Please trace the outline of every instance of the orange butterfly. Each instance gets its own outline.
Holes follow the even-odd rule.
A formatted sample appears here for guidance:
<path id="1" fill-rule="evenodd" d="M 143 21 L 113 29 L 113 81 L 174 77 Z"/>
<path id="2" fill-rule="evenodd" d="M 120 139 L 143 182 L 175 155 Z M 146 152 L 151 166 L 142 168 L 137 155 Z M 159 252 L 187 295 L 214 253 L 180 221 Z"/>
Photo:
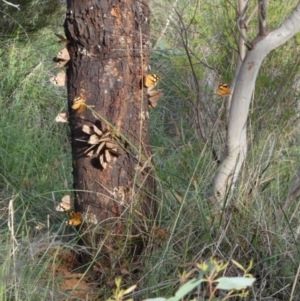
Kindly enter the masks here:
<path id="1" fill-rule="evenodd" d="M 80 97 L 76 97 L 73 102 L 72 108 L 73 110 L 77 110 L 78 114 L 79 113 L 83 112 L 86 106 L 85 103 L 85 99 L 83 97 L 79 96 Z"/>
<path id="2" fill-rule="evenodd" d="M 151 88 L 155 86 L 160 78 L 158 75 L 154 74 L 149 74 L 145 76 L 144 75 L 143 82 L 144 86 L 147 88 Z"/>
<path id="3" fill-rule="evenodd" d="M 74 212 L 66 212 L 70 218 L 65 224 L 68 225 L 73 226 L 77 226 L 81 224 L 82 222 L 82 217 L 80 213 Z"/>
<path id="4" fill-rule="evenodd" d="M 231 92 L 229 87 L 228 84 L 224 83 L 221 82 L 218 87 L 216 93 L 219 96 L 226 96 L 230 95 Z"/>

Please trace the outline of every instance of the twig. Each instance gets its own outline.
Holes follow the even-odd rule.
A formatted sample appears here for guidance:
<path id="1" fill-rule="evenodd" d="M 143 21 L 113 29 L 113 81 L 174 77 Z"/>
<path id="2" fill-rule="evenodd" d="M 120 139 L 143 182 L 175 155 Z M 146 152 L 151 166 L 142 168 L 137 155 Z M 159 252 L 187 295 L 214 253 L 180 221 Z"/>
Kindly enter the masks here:
<path id="1" fill-rule="evenodd" d="M 244 18 L 246 12 L 248 8 L 249 2 L 251 0 L 248 0 L 242 11 L 239 14 L 239 16 L 236 22 L 238 29 L 239 32 L 241 37 L 242 37 L 245 42 L 246 47 L 249 49 L 251 49 L 251 44 L 248 40 L 244 33 L 244 32 L 247 28 L 246 24 L 247 20 L 247 18 Z"/>
<path id="2" fill-rule="evenodd" d="M 291 295 L 289 301 L 292 301 L 293 299 L 294 292 L 297 284 L 298 283 L 298 279 L 300 272 L 300 266 L 299 264 L 297 272 L 295 276 L 294 282 L 292 288 Z"/>
<path id="3" fill-rule="evenodd" d="M 258 7 L 257 3 L 256 5 L 249 15 L 245 20 L 244 23 L 246 27 L 247 27 L 249 23 L 255 14 L 258 8 Z"/>
<path id="4" fill-rule="evenodd" d="M 19 245 L 15 236 L 14 225 L 14 212 L 13 203 L 18 196 L 14 196 L 9 202 L 8 209 L 8 213 L 9 217 L 7 221 L 8 225 L 8 228 L 10 232 L 10 244 L 11 242 L 10 248 L 10 252 L 9 261 L 13 260 L 12 261 L 13 268 L 12 273 L 13 273 L 12 277 L 15 285 L 17 283 L 16 268 L 16 253 Z"/>
<path id="5" fill-rule="evenodd" d="M 29 80 L 30 78 L 36 71 L 37 70 L 42 66 L 42 62 L 41 62 L 35 66 L 31 71 L 31 72 L 27 74 L 25 78 L 23 79 L 22 84 Z"/>
<path id="6" fill-rule="evenodd" d="M 288 195 L 283 205 L 281 206 L 276 215 L 276 221 L 279 222 L 284 212 L 291 206 L 293 202 L 300 194 L 300 168 L 299 166 L 293 178 L 289 188 Z"/>
<path id="7" fill-rule="evenodd" d="M 268 36 L 269 32 L 267 25 L 266 18 L 266 0 L 258 0 L 258 16 L 259 28 L 259 32 L 258 34 L 251 43 L 251 49 L 254 49 L 255 45 Z"/>
<path id="8" fill-rule="evenodd" d="M 8 5 L 9 5 L 18 9 L 19 10 L 20 10 L 19 6 L 21 5 L 17 5 L 12 3 L 5 0 L 1 0 Z"/>
<path id="9" fill-rule="evenodd" d="M 266 19 L 266 1 L 264 0 L 258 0 L 258 11 L 259 29 L 259 35 L 262 36 L 267 36 L 269 32 L 268 29 Z"/>
<path id="10" fill-rule="evenodd" d="M 204 130 L 203 121 L 201 115 L 200 107 L 201 103 L 201 97 L 200 88 L 195 69 L 192 61 L 192 57 L 190 51 L 189 53 L 188 41 L 188 37 L 187 28 L 184 23 L 182 16 L 177 10 L 178 9 L 174 8 L 174 11 L 178 17 L 179 24 L 180 30 L 179 34 L 183 45 L 184 50 L 186 54 L 192 74 L 193 79 L 196 89 L 197 101 L 195 107 L 198 126 L 198 130 L 201 138 L 204 143 L 208 142 L 207 141 L 207 138 Z M 197 2 L 197 7 L 198 5 L 198 0 Z"/>

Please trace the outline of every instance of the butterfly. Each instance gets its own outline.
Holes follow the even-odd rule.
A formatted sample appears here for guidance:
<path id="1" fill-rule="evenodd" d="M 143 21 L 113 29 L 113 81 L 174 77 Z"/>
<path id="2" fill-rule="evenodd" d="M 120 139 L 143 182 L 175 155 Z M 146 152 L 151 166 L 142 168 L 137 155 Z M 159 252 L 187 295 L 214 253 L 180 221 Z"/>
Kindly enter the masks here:
<path id="1" fill-rule="evenodd" d="M 68 121 L 68 116 L 66 112 L 63 111 L 59 113 L 58 114 L 55 119 L 55 122 L 60 123 L 67 123 Z"/>
<path id="2" fill-rule="evenodd" d="M 66 61 L 70 60 L 70 56 L 68 51 L 67 48 L 62 48 L 64 49 L 61 49 L 58 53 L 56 57 L 57 59 Z"/>
<path id="3" fill-rule="evenodd" d="M 70 43 L 70 41 L 68 40 L 63 36 L 59 34 L 55 33 L 54 33 L 60 40 L 56 42 L 63 44 L 67 44 L 66 45 Z"/>
<path id="4" fill-rule="evenodd" d="M 161 90 L 150 90 L 150 92 L 149 90 L 147 94 L 148 96 L 148 107 L 151 108 L 155 108 L 157 105 L 158 101 L 163 94 Z"/>
<path id="5" fill-rule="evenodd" d="M 68 51 L 67 48 L 63 48 L 58 52 L 57 56 L 53 58 L 53 61 L 57 63 L 56 66 L 59 67 L 65 67 L 68 63 L 70 59 L 70 56 Z"/>
<path id="6" fill-rule="evenodd" d="M 82 217 L 80 213 L 74 212 L 66 212 L 67 214 L 70 218 L 69 220 L 65 222 L 66 225 L 75 226 L 77 226 L 81 224 L 82 222 Z"/>
<path id="7" fill-rule="evenodd" d="M 59 68 L 66 67 L 67 67 L 69 61 L 59 60 L 55 58 L 52 60 L 57 63 L 56 64 L 55 66 Z"/>
<path id="8" fill-rule="evenodd" d="M 57 75 L 50 78 L 50 82 L 57 86 L 63 86 L 65 85 L 66 77 L 66 73 L 63 71 L 60 72 L 56 74 Z"/>
<path id="9" fill-rule="evenodd" d="M 69 220 L 65 222 L 66 225 L 77 226 L 82 223 L 82 218 L 81 214 L 70 210 L 72 210 L 73 204 L 72 200 L 70 195 L 65 195 L 61 200 L 61 201 L 56 207 L 56 211 L 65 212 L 70 218 Z"/>
<path id="10" fill-rule="evenodd" d="M 72 200 L 70 195 L 66 195 L 62 197 L 61 201 L 56 207 L 56 211 L 65 212 L 65 211 L 69 211 L 71 209 L 72 205 Z"/>
<path id="11" fill-rule="evenodd" d="M 77 110 L 78 113 L 80 113 L 84 111 L 85 107 L 85 99 L 83 97 L 79 96 L 80 97 L 76 97 L 73 102 L 72 108 L 73 110 Z"/>
<path id="12" fill-rule="evenodd" d="M 154 74 L 147 74 L 149 75 L 145 75 L 143 79 L 143 83 L 146 88 L 151 88 L 155 86 L 160 78 L 158 75 Z"/>
<path id="13" fill-rule="evenodd" d="M 216 94 L 219 96 L 226 96 L 230 95 L 231 91 L 230 90 L 229 85 L 221 82 L 218 87 L 216 91 Z"/>

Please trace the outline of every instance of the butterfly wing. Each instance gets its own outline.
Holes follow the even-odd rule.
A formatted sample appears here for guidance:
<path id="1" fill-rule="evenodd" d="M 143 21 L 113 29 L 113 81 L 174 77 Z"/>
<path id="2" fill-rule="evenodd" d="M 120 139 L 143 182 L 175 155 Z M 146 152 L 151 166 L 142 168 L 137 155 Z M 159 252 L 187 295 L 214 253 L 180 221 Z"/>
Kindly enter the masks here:
<path id="1" fill-rule="evenodd" d="M 55 122 L 60 123 L 67 123 L 68 121 L 68 117 L 66 112 L 61 112 L 56 116 L 55 121 Z"/>
<path id="2" fill-rule="evenodd" d="M 72 206 L 72 202 L 71 197 L 70 195 L 65 195 L 61 200 L 61 201 L 56 207 L 56 211 L 64 212 L 70 210 Z"/>
<path id="3" fill-rule="evenodd" d="M 217 95 L 220 96 L 226 96 L 230 95 L 231 92 L 229 87 L 228 84 L 222 83 L 220 83 L 216 92 Z"/>
<path id="4" fill-rule="evenodd" d="M 53 57 L 53 61 L 56 62 L 56 67 L 60 68 L 65 67 L 67 66 L 69 61 L 60 60 L 55 57 L 54 59 Z"/>
<path id="5" fill-rule="evenodd" d="M 76 99 L 75 97 L 72 107 L 73 110 L 77 110 L 78 113 L 84 112 L 83 111 L 85 108 L 85 99 L 81 97 L 77 97 Z"/>
<path id="6" fill-rule="evenodd" d="M 54 85 L 59 86 L 63 86 L 65 85 L 66 77 L 66 73 L 63 71 L 59 72 L 56 76 L 50 78 L 50 83 L 51 81 Z"/>
<path id="7" fill-rule="evenodd" d="M 66 45 L 70 43 L 70 41 L 68 40 L 63 36 L 59 34 L 55 33 L 54 33 L 60 40 L 59 39 L 58 43 L 65 44 L 66 44 Z"/>
<path id="8" fill-rule="evenodd" d="M 68 48 L 64 48 L 60 50 L 57 55 L 56 58 L 59 60 L 69 61 L 70 59 L 69 53 L 67 49 Z"/>
<path id="9" fill-rule="evenodd" d="M 77 112 L 80 113 L 82 113 L 85 109 L 85 105 L 83 104 L 78 108 Z"/>
<path id="10" fill-rule="evenodd" d="M 153 91 L 148 91 L 148 104 L 149 108 L 155 108 L 157 105 L 158 101 L 163 94 L 161 90 L 151 90 Z"/>
<path id="11" fill-rule="evenodd" d="M 143 82 L 145 87 L 148 88 L 154 87 L 157 83 L 160 78 L 158 75 L 154 74 L 149 74 L 145 76 L 144 75 Z"/>
<path id="12" fill-rule="evenodd" d="M 65 224 L 68 225 L 73 226 L 77 226 L 81 224 L 82 222 L 82 217 L 80 213 L 74 212 L 70 212 L 66 213 L 68 214 L 70 218 Z"/>
<path id="13" fill-rule="evenodd" d="M 59 72 L 56 76 L 56 81 L 58 86 L 64 86 L 66 81 L 66 73 L 63 71 Z"/>

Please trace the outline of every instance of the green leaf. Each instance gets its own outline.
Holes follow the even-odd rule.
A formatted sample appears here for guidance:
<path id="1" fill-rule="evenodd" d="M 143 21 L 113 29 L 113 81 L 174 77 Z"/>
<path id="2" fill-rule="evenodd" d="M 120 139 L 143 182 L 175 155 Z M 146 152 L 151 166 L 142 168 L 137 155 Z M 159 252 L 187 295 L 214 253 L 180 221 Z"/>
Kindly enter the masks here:
<path id="1" fill-rule="evenodd" d="M 231 261 L 237 266 L 240 270 L 245 271 L 244 267 L 236 261 L 232 259 Z"/>
<path id="2" fill-rule="evenodd" d="M 197 279 L 193 279 L 189 281 L 180 287 L 178 291 L 176 292 L 175 296 L 168 299 L 166 300 L 169 301 L 178 301 L 191 291 L 201 283 L 203 282 L 203 277 L 204 273 L 200 273 L 200 275 Z"/>
<path id="3" fill-rule="evenodd" d="M 238 290 L 245 289 L 253 284 L 256 279 L 255 278 L 251 278 L 233 277 L 222 277 L 214 281 L 217 282 L 218 282 L 216 289 L 229 290 Z"/>
<path id="4" fill-rule="evenodd" d="M 126 289 L 123 293 L 123 295 L 129 294 L 130 293 L 135 289 L 137 285 L 134 285 Z"/>

